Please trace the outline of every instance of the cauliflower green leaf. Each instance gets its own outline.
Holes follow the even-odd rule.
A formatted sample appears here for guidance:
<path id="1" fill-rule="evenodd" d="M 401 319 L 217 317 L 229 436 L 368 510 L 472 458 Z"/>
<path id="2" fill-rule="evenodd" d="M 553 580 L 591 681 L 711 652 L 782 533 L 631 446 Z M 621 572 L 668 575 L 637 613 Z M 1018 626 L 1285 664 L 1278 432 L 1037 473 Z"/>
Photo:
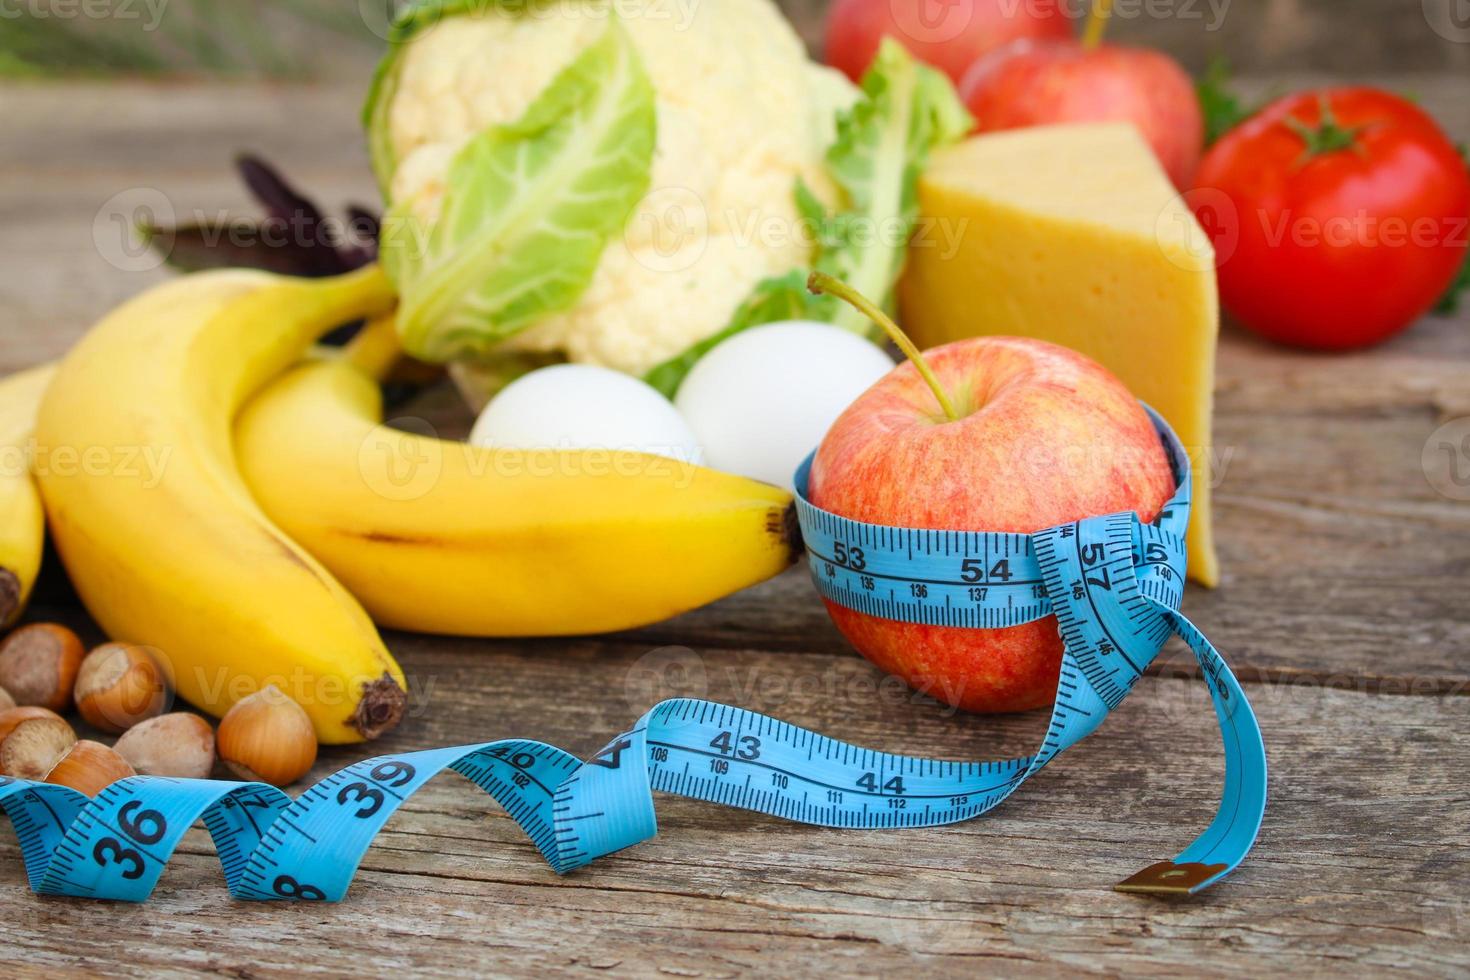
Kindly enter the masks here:
<path id="1" fill-rule="evenodd" d="M 845 196 L 845 206 L 821 224 L 815 268 L 845 282 L 887 307 L 904 265 L 910 237 L 918 217 L 917 183 L 933 149 L 958 141 L 969 132 L 974 123 L 948 79 L 938 71 L 915 60 L 898 42 L 886 38 L 862 82 L 864 97 L 839 118 L 837 138 L 827 154 L 828 169 Z M 847 304 L 834 304 L 825 319 L 852 331 L 872 335 L 872 322 Z"/>
<path id="2" fill-rule="evenodd" d="M 451 163 L 438 216 L 429 224 L 414 215 L 411 202 L 395 201 L 387 214 L 381 247 L 384 266 L 400 291 L 399 332 L 406 350 L 423 360 L 441 361 L 484 351 L 549 314 L 573 306 L 589 284 L 609 239 L 620 231 L 649 186 L 656 135 L 655 92 L 640 60 L 621 25 L 613 20 L 605 33 L 565 68 L 515 123 L 489 127 L 466 143 Z"/>
<path id="3" fill-rule="evenodd" d="M 837 118 L 837 135 L 826 156 L 827 168 L 843 199 L 835 212 L 829 212 L 811 189 L 798 179 L 794 192 L 801 219 L 810 226 L 815 244 L 812 267 L 852 285 L 858 291 L 890 306 L 918 216 L 918 179 L 933 151 L 964 138 L 974 124 L 946 75 L 915 60 L 899 43 L 886 38 L 862 82 L 863 97 Z M 881 334 L 862 314 L 828 296 L 814 296 L 806 290 L 808 270 L 803 269 L 759 282 L 725 329 L 649 372 L 644 379 L 671 397 L 698 359 L 730 336 L 763 323 L 798 318 L 832 323 L 876 340 Z"/>
<path id="4" fill-rule="evenodd" d="M 811 296 L 806 287 L 806 272 L 794 270 L 785 275 L 766 279 L 760 282 L 733 315 L 729 324 L 719 332 L 692 346 L 681 354 L 655 367 L 644 376 L 643 380 L 672 400 L 684 379 L 702 357 L 729 337 L 755 326 L 784 320 L 809 318 L 813 302 L 829 298 Z"/>
<path id="5" fill-rule="evenodd" d="M 397 167 L 397 160 L 392 148 L 390 120 L 389 116 L 394 95 L 397 91 L 404 61 L 402 46 L 397 46 L 381 59 L 376 69 L 367 100 L 364 105 L 362 120 L 367 139 L 370 162 L 385 202 L 391 201 L 390 191 L 393 175 Z"/>
<path id="6" fill-rule="evenodd" d="M 513 11 L 524 8 L 529 0 L 416 0 L 401 11 L 390 25 L 388 34 L 389 50 L 377 66 L 362 112 L 362 123 L 366 131 L 371 164 L 385 199 L 389 200 L 389 189 L 397 162 L 391 146 L 391 134 L 388 116 L 397 90 L 407 44 L 421 32 L 441 22 L 463 14 L 472 14 L 490 5 Z"/>

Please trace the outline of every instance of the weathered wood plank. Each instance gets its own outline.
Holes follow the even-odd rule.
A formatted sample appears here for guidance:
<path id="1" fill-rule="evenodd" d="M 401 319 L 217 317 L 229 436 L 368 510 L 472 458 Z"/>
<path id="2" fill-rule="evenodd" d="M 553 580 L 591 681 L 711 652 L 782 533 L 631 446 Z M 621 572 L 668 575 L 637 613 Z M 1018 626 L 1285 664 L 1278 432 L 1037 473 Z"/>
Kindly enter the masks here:
<path id="1" fill-rule="evenodd" d="M 290 176 L 327 207 L 338 208 L 349 201 L 376 202 L 377 194 L 367 165 L 355 113 L 361 87 L 185 85 L 115 82 L 32 85 L 8 84 L 0 93 L 4 117 L 15 126 L 0 143 L 0 211 L 6 233 L 0 237 L 0 308 L 6 317 L 0 367 L 5 372 L 61 354 L 99 315 L 167 275 L 138 254 L 125 231 L 138 219 L 185 221 L 248 205 L 248 197 L 230 167 L 236 152 L 255 152 L 283 165 Z"/>
<path id="2" fill-rule="evenodd" d="M 903 967 L 956 976 L 990 969 L 1025 975 L 1059 969 L 1148 973 L 1324 973 L 1349 963 L 1457 976 L 1469 972 L 1470 698 L 1432 694 L 1466 689 L 1470 611 L 1463 599 L 1470 530 L 1466 504 L 1435 495 L 1419 464 L 1425 440 L 1440 422 L 1470 414 L 1470 316 L 1428 322 L 1376 352 L 1342 358 L 1290 354 L 1228 329 L 1222 342 L 1217 442 L 1231 454 L 1217 498 L 1228 581 L 1214 593 L 1191 589 L 1185 607 L 1247 675 L 1272 755 L 1273 801 L 1257 854 L 1232 880 L 1197 901 L 1158 903 L 1108 892 L 1109 882 L 1177 849 L 1210 818 L 1219 772 L 1217 738 L 1201 684 L 1169 675 L 1150 678 L 1111 722 L 991 816 L 960 827 L 892 834 L 823 831 L 686 801 L 660 799 L 661 838 L 558 880 L 494 805 L 454 777 L 441 778 L 388 827 L 343 906 L 299 908 L 229 902 L 206 834 L 193 831 L 153 903 L 137 908 L 34 898 L 26 891 L 14 842 L 0 833 L 0 915 L 9 925 L 0 955 L 8 973 L 69 968 L 110 972 L 220 970 L 236 973 L 629 972 L 723 977 L 759 971 L 875 974 Z M 771 583 L 663 625 L 609 640 L 479 642 L 390 637 L 415 683 L 415 714 L 382 748 L 415 748 L 511 735 L 539 737 L 587 755 L 661 696 L 696 693 L 763 710 L 863 745 L 955 758 L 997 757 L 1032 750 L 1045 719 L 954 716 L 876 675 L 834 632 L 800 569 Z M 1 372 L 58 355 L 102 311 L 160 275 L 111 267 L 92 240 L 98 208 L 125 188 L 159 188 L 178 211 L 244 203 L 225 165 L 235 147 L 265 151 L 328 205 L 373 198 L 352 116 L 359 88 L 126 86 L 5 89 L 0 164 Z M 1388 80 L 1415 92 L 1463 139 L 1470 129 L 1460 78 L 1424 76 Z M 360 750 L 326 751 L 317 775 L 360 757 Z M 37 612 L 79 616 L 53 602 Z"/>
<path id="3" fill-rule="evenodd" d="M 1304 64 L 1342 73 L 1424 70 L 1464 71 L 1470 64 L 1470 34 L 1456 0 L 1253 0 L 1248 4 L 1219 0 L 1126 0 L 1116 3 L 1108 37 L 1117 42 L 1166 49 L 1192 71 L 1203 70 L 1211 57 L 1224 55 L 1241 71 L 1256 73 L 1293 72 Z M 305 5 L 287 0 L 255 7 L 272 46 L 267 59 L 258 42 L 231 35 L 227 26 L 207 28 L 218 17 L 207 0 L 172 0 L 168 3 L 92 5 L 120 13 L 75 19 L 76 7 L 34 8 L 26 3 L 15 9 L 19 16 L 32 9 L 50 10 L 52 20 L 70 15 L 68 26 L 92 37 L 145 46 L 173 70 L 198 73 L 206 66 L 168 36 L 207 33 L 222 50 L 222 56 L 201 59 L 219 73 L 306 73 L 316 79 L 367 78 L 381 53 L 391 4 L 321 5 L 310 16 L 290 16 Z M 776 0 L 813 53 L 822 51 L 824 18 L 831 0 Z M 653 0 L 621 7 L 627 15 L 683 16 L 693 0 Z M 926 11 L 930 24 L 949 25 L 964 7 L 931 7 Z M 152 21 L 156 7 L 165 29 L 138 36 L 141 25 Z M 1061 6 L 1081 17 L 1091 0 L 1062 0 Z M 150 11 L 136 20 L 126 14 Z"/>
<path id="4" fill-rule="evenodd" d="M 1200 899 L 1163 903 L 1110 892 L 1110 882 L 1177 849 L 1209 821 L 1221 771 L 1218 737 L 1202 683 L 1150 677 L 1108 724 L 989 816 L 957 827 L 887 833 L 823 830 L 661 795 L 661 837 L 558 880 L 494 804 L 456 776 L 439 778 L 388 825 L 343 905 L 310 908 L 233 903 L 224 894 L 207 835 L 193 831 L 151 903 L 137 907 L 37 898 L 27 892 L 13 842 L 0 843 L 0 916 L 8 925 L 0 962 L 115 970 L 119 942 L 132 969 L 207 968 L 254 975 L 296 971 L 434 972 L 623 971 L 721 977 L 794 968 L 863 976 L 908 967 L 952 976 L 992 968 L 1026 975 L 1046 968 L 1157 973 L 1329 972 L 1345 964 L 1449 974 L 1470 969 L 1470 796 L 1462 782 L 1470 756 L 1470 698 L 1387 697 L 1259 684 L 1249 691 L 1270 740 L 1273 802 L 1256 853 L 1230 881 Z M 859 744 L 949 758 L 989 758 L 1031 750 L 1045 719 L 960 717 L 912 699 L 854 657 L 703 650 L 670 655 L 600 643 L 444 642 L 394 636 L 394 647 L 426 696 L 424 710 L 381 747 L 414 748 L 511 735 L 543 737 L 586 756 L 662 694 L 703 695 L 749 705 Z M 358 757 L 340 748 L 325 753 L 317 775 Z"/>
<path id="5" fill-rule="evenodd" d="M 7 232 L 0 240 L 0 308 L 6 311 L 6 342 L 0 349 L 0 369 L 7 372 L 61 352 L 103 311 L 161 278 L 161 272 L 116 269 L 98 249 L 117 259 L 122 227 L 112 215 L 133 215 L 133 207 L 160 207 L 182 218 L 246 205 L 245 193 L 228 170 L 233 153 L 255 151 L 281 164 L 292 178 L 328 207 L 378 200 L 367 164 L 357 115 L 367 76 L 344 84 L 256 86 L 129 82 L 28 85 L 10 82 L 0 93 L 8 134 L 0 143 L 0 210 Z M 1463 79 L 1451 73 L 1420 72 L 1368 77 L 1354 73 L 1353 79 L 1414 93 L 1457 139 L 1470 138 L 1470 102 L 1463 98 Z M 1395 345 L 1417 356 L 1409 368 L 1428 371 L 1448 351 L 1467 357 L 1470 339 L 1463 316 L 1453 329 L 1418 328 Z M 1297 73 L 1241 81 L 1242 89 L 1253 96 L 1343 80 L 1344 76 Z M 1229 358 L 1222 358 L 1222 384 L 1230 385 Z M 1470 59 L 1470 45 L 1457 45 L 1461 57 Z"/>
<path id="6" fill-rule="evenodd" d="M 1462 600 L 1465 555 L 1470 555 L 1470 504 L 1436 495 L 1420 465 L 1425 442 L 1441 422 L 1470 414 L 1470 315 L 1469 311 L 1453 319 L 1431 318 L 1381 349 L 1338 357 L 1287 352 L 1227 326 L 1222 339 L 1216 441 L 1222 463 L 1216 505 L 1226 582 L 1217 592 L 1191 589 L 1185 608 L 1250 675 L 1343 683 L 1453 690 L 1468 677 L 1462 650 L 1470 648 L 1470 606 Z M 0 242 L 0 304 L 12 321 L 0 350 L 0 371 L 58 355 L 102 310 L 162 275 L 159 271 L 123 272 L 106 263 L 93 241 L 95 215 L 108 199 L 130 188 L 154 188 L 180 213 L 246 204 L 226 166 L 234 147 L 255 149 L 283 162 L 295 178 L 330 205 L 373 198 L 354 117 L 357 87 L 238 87 L 123 84 L 18 88 L 5 93 L 11 138 L 0 144 L 0 200 L 9 233 Z M 796 575 L 638 634 L 641 640 L 836 652 L 845 649 L 801 575 Z M 1454 133 L 1470 136 L 1470 112 L 1457 79 L 1421 74 L 1382 80 L 1393 87 L 1416 91 Z M 1323 78 L 1303 76 L 1271 83 L 1286 89 Z M 429 414 L 445 423 L 443 399 Z M 104 219 L 98 236 L 117 235 Z M 166 118 L 156 112 L 162 98 L 170 105 Z"/>

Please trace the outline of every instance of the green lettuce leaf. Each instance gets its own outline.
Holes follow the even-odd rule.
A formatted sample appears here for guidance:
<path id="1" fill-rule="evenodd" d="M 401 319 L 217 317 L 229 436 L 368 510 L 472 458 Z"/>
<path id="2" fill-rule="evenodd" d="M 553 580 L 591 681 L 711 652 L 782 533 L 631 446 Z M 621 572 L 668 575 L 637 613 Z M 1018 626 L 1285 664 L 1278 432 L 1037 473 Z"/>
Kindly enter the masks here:
<path id="1" fill-rule="evenodd" d="M 394 202 L 385 221 L 381 249 L 384 267 L 400 290 L 399 331 L 406 350 L 420 359 L 442 361 L 482 352 L 547 315 L 571 307 L 587 287 L 610 237 L 620 231 L 649 186 L 656 133 L 655 92 L 624 29 L 614 20 L 602 37 L 565 68 L 515 123 L 487 128 L 464 146 L 451 163 L 440 213 L 428 227 L 414 218 L 406 202 Z"/>
<path id="2" fill-rule="evenodd" d="M 1437 314 L 1446 316 L 1455 314 L 1459 311 L 1466 296 L 1470 294 L 1470 250 L 1467 250 L 1465 260 L 1456 279 L 1452 283 L 1445 294 L 1437 303 L 1433 311 Z M 1460 154 L 1470 168 L 1470 148 L 1460 145 Z"/>
<path id="3" fill-rule="evenodd" d="M 481 358 L 457 360 L 449 366 L 448 373 L 463 400 L 477 416 L 500 391 L 528 373 L 546 367 L 566 363 L 567 359 L 561 352 L 515 351 L 496 350 Z"/>
<path id="4" fill-rule="evenodd" d="M 893 290 L 901 274 L 918 213 L 917 189 L 919 177 L 933 151 L 964 138 L 974 125 L 947 76 L 917 61 L 899 43 L 886 38 L 862 82 L 863 97 L 837 118 L 837 136 L 826 157 L 827 168 L 842 195 L 838 209 L 831 213 L 801 180 L 794 191 L 799 212 L 814 232 L 813 268 L 835 276 L 886 306 L 891 306 Z M 878 340 L 878 329 L 857 311 L 826 296 L 813 296 L 804 288 L 809 270 L 803 269 L 759 282 L 725 329 L 652 370 L 644 379 L 667 394 L 673 394 L 699 358 L 732 334 L 775 320 L 798 318 L 829 322 Z"/>
<path id="5" fill-rule="evenodd" d="M 1465 296 L 1470 293 L 1470 254 L 1466 260 L 1455 280 L 1436 304 L 1433 311 L 1438 315 L 1447 316 L 1456 314 L 1460 309 Z"/>
<path id="6" fill-rule="evenodd" d="M 1205 72 L 1198 82 L 1196 88 L 1206 128 L 1205 146 L 1211 146 L 1227 133 L 1253 114 L 1257 107 L 1247 107 L 1230 87 L 1231 75 L 1229 64 L 1223 57 L 1217 56 L 1211 59 Z"/>
<path id="7" fill-rule="evenodd" d="M 391 200 L 390 190 L 393 175 L 397 167 L 397 161 L 392 149 L 389 116 L 393 96 L 397 91 L 403 63 L 402 47 L 394 47 L 378 64 L 363 110 L 362 120 L 367 139 L 370 162 L 385 204 Z"/>
<path id="8" fill-rule="evenodd" d="M 644 381 L 672 400 L 689 371 L 704 355 L 729 337 L 755 326 L 790 319 L 805 319 L 810 317 L 811 300 L 826 299 L 812 296 L 806 289 L 807 274 L 800 270 L 794 270 L 783 276 L 767 278 L 759 283 L 732 316 L 730 323 L 719 332 L 694 345 L 678 356 L 658 365 L 644 376 Z"/>
<path id="9" fill-rule="evenodd" d="M 385 201 L 390 199 L 389 190 L 397 162 L 391 148 L 388 116 L 398 84 L 407 43 L 424 30 L 452 17 L 474 13 L 493 6 L 512 11 L 525 8 L 529 0 L 417 0 L 401 11 L 390 26 L 388 35 L 389 49 L 377 66 L 362 111 L 361 120 L 367 135 L 370 160 Z"/>
<path id="10" fill-rule="evenodd" d="M 846 208 L 829 217 L 820 236 L 816 268 L 845 282 L 886 307 L 904 266 L 909 239 L 918 217 L 917 188 L 919 177 L 933 150 L 963 138 L 974 125 L 947 76 L 913 58 L 898 42 L 886 38 L 861 84 L 865 97 L 839 119 L 837 139 L 827 153 L 828 168 L 845 196 Z M 875 326 L 847 304 L 833 304 L 829 320 L 849 330 L 874 336 Z"/>

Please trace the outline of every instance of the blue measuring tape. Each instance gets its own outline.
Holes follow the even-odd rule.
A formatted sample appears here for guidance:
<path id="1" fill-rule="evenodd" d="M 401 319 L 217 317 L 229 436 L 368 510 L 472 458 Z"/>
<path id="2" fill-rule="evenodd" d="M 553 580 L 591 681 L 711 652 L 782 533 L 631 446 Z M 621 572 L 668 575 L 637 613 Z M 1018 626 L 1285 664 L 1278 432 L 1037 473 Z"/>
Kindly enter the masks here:
<path id="1" fill-rule="evenodd" d="M 241 899 L 340 900 L 376 834 L 401 804 L 432 777 L 448 768 L 468 778 L 502 805 L 559 874 L 655 835 L 654 789 L 832 828 L 894 828 L 932 826 L 968 820 L 995 807 L 1060 752 L 1089 734 L 1126 695 L 1171 634 L 1180 635 L 1198 657 L 1224 737 L 1226 770 L 1221 805 L 1211 826 L 1174 860 L 1156 863 L 1114 887 L 1126 891 L 1187 894 L 1209 886 L 1240 864 L 1257 835 L 1265 807 L 1266 763 L 1259 727 L 1239 685 L 1214 647 L 1177 611 L 1183 591 L 1189 498 L 1189 462 L 1172 431 L 1155 415 L 1179 488 L 1153 525 L 1126 513 L 1083 520 L 1029 535 L 927 531 L 862 524 L 822 511 L 805 499 L 810 457 L 797 473 L 797 511 L 818 591 L 844 606 L 907 622 L 995 627 L 1056 615 L 1065 646 L 1056 703 L 1044 743 L 1035 755 L 996 762 L 951 762 L 887 754 L 852 746 L 754 712 L 693 699 L 664 700 L 585 763 L 552 745 L 517 739 L 383 756 L 349 765 L 293 799 L 265 784 L 137 776 L 113 783 L 92 800 L 67 787 L 0 777 L 0 803 L 13 821 L 31 886 L 37 893 L 139 901 L 147 898 L 186 830 L 201 819 L 212 836 L 231 895 Z M 1009 578 L 988 574 L 1003 557 Z"/>

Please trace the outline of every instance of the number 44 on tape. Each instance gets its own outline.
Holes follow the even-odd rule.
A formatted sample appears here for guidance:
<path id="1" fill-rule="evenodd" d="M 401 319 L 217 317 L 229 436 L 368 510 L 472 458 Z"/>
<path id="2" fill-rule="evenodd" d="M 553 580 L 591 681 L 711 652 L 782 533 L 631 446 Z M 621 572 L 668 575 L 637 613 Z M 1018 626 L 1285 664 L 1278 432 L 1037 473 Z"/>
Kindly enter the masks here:
<path id="1" fill-rule="evenodd" d="M 66 787 L 0 777 L 0 802 L 14 824 L 31 887 L 38 893 L 136 901 L 147 898 L 186 829 L 201 819 L 212 836 L 231 895 L 244 899 L 340 900 L 376 834 L 400 805 L 434 775 L 451 768 L 482 788 L 520 825 L 556 872 L 563 873 L 655 835 L 654 789 L 818 825 L 843 828 L 918 828 L 969 820 L 995 807 L 1056 756 L 1091 732 L 1121 702 L 1170 636 L 1179 635 L 1198 658 L 1223 736 L 1226 770 L 1220 807 L 1210 827 L 1173 860 L 1155 863 L 1115 886 L 1118 890 L 1158 894 L 1194 893 L 1216 882 L 1241 862 L 1257 837 L 1266 801 L 1266 759 L 1259 728 L 1242 689 L 1217 651 L 1179 611 L 1185 574 L 1183 537 L 1190 508 L 1188 460 L 1171 430 L 1153 415 L 1176 476 L 1177 492 L 1152 525 L 1129 513 L 1092 518 L 1026 535 L 895 528 L 853 522 L 816 508 L 804 496 L 810 460 L 797 472 L 797 509 L 817 588 L 825 598 L 856 610 L 910 622 L 990 628 L 1055 616 L 1065 645 L 1058 691 L 1047 735 L 1036 754 L 1008 760 L 964 763 L 888 754 L 855 747 L 752 711 L 689 698 L 661 702 L 585 763 L 547 743 L 515 739 L 377 757 L 348 766 L 293 798 L 264 784 L 138 776 L 116 782 L 91 799 Z"/>

